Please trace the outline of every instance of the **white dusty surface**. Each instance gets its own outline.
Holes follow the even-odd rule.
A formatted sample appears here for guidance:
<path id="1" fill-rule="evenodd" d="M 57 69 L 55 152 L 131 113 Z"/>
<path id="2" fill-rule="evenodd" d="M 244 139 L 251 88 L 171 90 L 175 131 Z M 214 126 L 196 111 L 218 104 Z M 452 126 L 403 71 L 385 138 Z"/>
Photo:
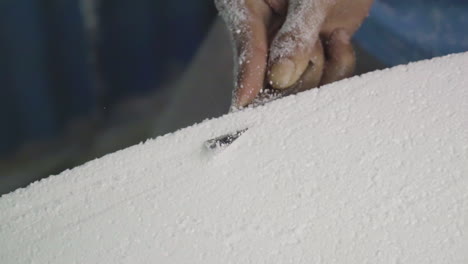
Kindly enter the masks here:
<path id="1" fill-rule="evenodd" d="M 17 263 L 468 263 L 468 53 L 373 73 L 330 85 L 321 89 L 286 98 L 256 109 L 244 111 L 206 122 L 108 156 L 42 181 L 0 198 L 0 264 Z M 251 128 L 228 148 L 216 153 L 205 151 L 202 146 L 204 141 L 215 136 L 246 127 Z"/>

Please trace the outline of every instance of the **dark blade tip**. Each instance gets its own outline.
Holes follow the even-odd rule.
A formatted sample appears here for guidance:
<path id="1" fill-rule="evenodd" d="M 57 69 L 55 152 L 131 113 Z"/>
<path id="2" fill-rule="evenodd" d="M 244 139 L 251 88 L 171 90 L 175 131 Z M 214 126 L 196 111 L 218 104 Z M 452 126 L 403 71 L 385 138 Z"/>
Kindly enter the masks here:
<path id="1" fill-rule="evenodd" d="M 237 139 L 245 132 L 248 130 L 247 127 L 246 129 L 240 130 L 233 133 L 228 134 L 206 141 L 205 144 L 208 149 L 216 149 L 224 147 L 229 145 Z"/>

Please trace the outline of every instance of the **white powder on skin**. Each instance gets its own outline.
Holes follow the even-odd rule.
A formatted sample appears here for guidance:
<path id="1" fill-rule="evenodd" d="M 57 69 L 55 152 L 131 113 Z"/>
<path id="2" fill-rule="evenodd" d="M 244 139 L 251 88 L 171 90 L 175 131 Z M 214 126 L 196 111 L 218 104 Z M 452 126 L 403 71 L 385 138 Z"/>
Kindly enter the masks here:
<path id="1" fill-rule="evenodd" d="M 288 12 L 286 21 L 277 34 L 269 48 L 269 63 L 270 65 L 283 57 L 292 55 L 295 51 L 300 50 L 312 49 L 318 37 L 321 25 L 325 18 L 327 7 L 334 4 L 336 1 L 322 0 L 291 0 L 288 5 Z M 253 72 L 251 68 L 247 69 L 246 64 L 251 63 L 248 59 L 253 55 L 248 53 L 254 51 L 254 44 L 249 40 L 253 37 L 249 22 L 251 16 L 244 0 L 217 0 L 215 3 L 231 34 L 234 50 L 234 76 L 237 76 L 234 81 L 234 87 L 237 89 L 243 89 L 250 92 L 257 89 L 250 89 L 242 84 L 240 78 L 248 74 L 264 74 L 264 69 L 259 69 L 259 72 Z M 234 91 L 233 98 L 233 106 L 235 107 L 237 100 L 237 91 Z M 252 72 L 241 72 L 248 70 Z"/>
<path id="2" fill-rule="evenodd" d="M 215 3 L 220 15 L 224 20 L 229 31 L 233 49 L 234 63 L 234 76 L 238 76 L 242 66 L 245 62 L 248 57 L 249 48 L 245 47 L 248 43 L 247 41 L 251 36 L 252 33 L 248 23 L 248 19 L 250 15 L 249 11 L 246 7 L 245 0 L 216 0 Z M 241 87 L 236 78 L 234 81 L 234 87 L 239 88 Z M 234 91 L 233 96 L 233 102 L 237 101 L 237 95 Z M 245 48 L 240 49 L 241 45 Z"/>
<path id="3" fill-rule="evenodd" d="M 230 31 L 239 34 L 243 29 L 246 23 L 249 13 L 247 9 L 245 4 L 245 0 L 215 0 L 215 5 L 219 11 L 220 15 L 226 23 Z"/>
<path id="4" fill-rule="evenodd" d="M 270 51 L 270 62 L 274 62 L 283 57 L 291 56 L 293 51 L 304 49 L 312 48 L 318 38 L 321 26 L 325 19 L 326 13 L 326 6 L 333 5 L 336 1 L 324 0 L 313 1 L 307 0 L 290 0 L 288 10 L 287 19 L 273 41 Z"/>

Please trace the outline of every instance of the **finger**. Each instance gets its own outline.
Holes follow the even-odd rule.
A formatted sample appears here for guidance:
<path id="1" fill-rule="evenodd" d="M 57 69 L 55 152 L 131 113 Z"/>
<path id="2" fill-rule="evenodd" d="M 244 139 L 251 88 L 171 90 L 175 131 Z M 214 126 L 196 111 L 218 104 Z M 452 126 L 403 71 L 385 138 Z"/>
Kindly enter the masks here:
<path id="1" fill-rule="evenodd" d="M 355 54 L 354 50 L 350 41 L 350 35 L 343 29 L 338 29 L 333 32 L 325 48 L 326 57 L 326 61 L 324 71 L 321 82 L 321 85 L 327 84 L 333 82 L 352 76 L 355 68 L 356 61 Z"/>
<path id="2" fill-rule="evenodd" d="M 320 40 L 316 43 L 312 53 L 312 57 L 310 61 L 308 66 L 298 81 L 292 87 L 287 89 L 285 95 L 293 94 L 297 93 L 314 88 L 318 86 L 321 80 L 324 66 L 325 59 L 323 47 Z"/>
<path id="3" fill-rule="evenodd" d="M 288 13 L 285 22 L 272 43 L 270 51 L 268 79 L 273 87 L 277 89 L 284 89 L 290 87 L 297 82 L 308 66 L 314 46 L 318 39 L 320 29 L 323 23 L 331 1 L 311 1 L 289 0 Z"/>
<path id="4" fill-rule="evenodd" d="M 218 0 L 216 4 L 231 33 L 234 45 L 235 83 L 235 89 L 233 97 L 232 107 L 236 108 L 245 106 L 254 100 L 264 85 L 267 57 L 268 43 L 266 26 L 270 17 L 271 10 L 263 1 L 253 0 L 238 1 L 234 0 Z"/>

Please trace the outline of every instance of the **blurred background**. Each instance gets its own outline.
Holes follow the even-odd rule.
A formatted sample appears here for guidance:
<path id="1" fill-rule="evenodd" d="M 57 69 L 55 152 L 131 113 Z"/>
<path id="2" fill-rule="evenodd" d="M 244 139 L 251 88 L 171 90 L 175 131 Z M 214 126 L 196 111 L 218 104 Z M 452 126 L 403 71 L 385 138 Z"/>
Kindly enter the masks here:
<path id="1" fill-rule="evenodd" d="M 232 85 L 232 57 L 229 39 L 218 17 L 212 0 L 0 0 L 0 195 L 28 185 L 32 182 L 153 137 L 175 131 L 194 123 L 226 113 L 229 107 Z M 468 0 L 376 0 L 369 17 L 354 38 L 358 60 L 358 74 L 419 60 L 468 50 Z"/>

